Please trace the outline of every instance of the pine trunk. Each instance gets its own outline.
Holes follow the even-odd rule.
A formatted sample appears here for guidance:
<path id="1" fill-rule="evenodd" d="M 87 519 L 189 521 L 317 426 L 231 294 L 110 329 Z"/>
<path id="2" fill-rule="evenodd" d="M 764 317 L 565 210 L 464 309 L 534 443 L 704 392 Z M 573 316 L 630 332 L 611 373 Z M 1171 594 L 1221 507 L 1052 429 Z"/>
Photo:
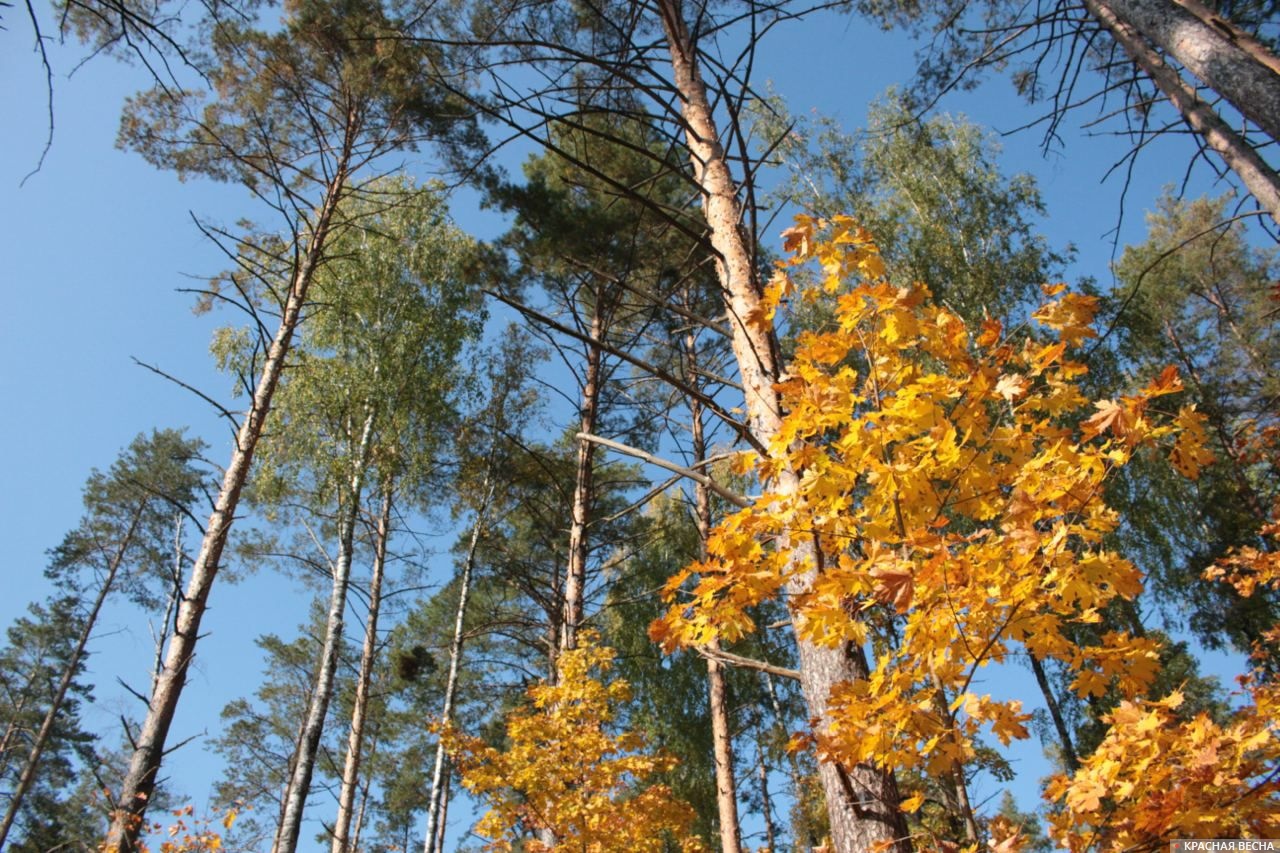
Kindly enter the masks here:
<path id="1" fill-rule="evenodd" d="M 742 229 L 740 205 L 697 60 L 696 49 L 684 20 L 681 0 L 660 0 L 658 5 L 669 48 L 676 91 L 680 97 L 694 175 L 702 191 L 703 208 L 732 330 L 732 345 L 744 393 L 749 430 L 757 442 L 766 446 L 781 427 L 781 414 L 774 386 L 780 376 L 776 344 L 769 325 L 761 321 L 761 290 L 755 275 L 753 255 Z M 878 845 L 899 851 L 911 850 L 906 825 L 898 806 L 899 798 L 894 775 L 866 765 L 848 770 L 830 762 L 821 762 L 820 772 L 830 817 L 833 844 L 837 853 L 865 853 Z M 803 689 L 812 719 L 821 727 L 826 724 L 829 695 L 834 685 L 867 676 L 867 665 L 861 649 L 853 646 L 842 649 L 821 648 L 797 637 Z M 809 592 L 815 571 L 797 572 L 786 588 L 792 601 Z M 772 488 L 782 496 L 794 491 L 798 482 L 794 472 L 784 471 Z M 797 560 L 804 559 L 804 548 L 796 547 Z"/>
<path id="2" fill-rule="evenodd" d="M 338 800 L 338 809 L 334 824 L 331 853 L 347 853 L 354 849 L 351 828 L 361 766 L 365 724 L 378 642 L 378 622 L 392 506 L 392 487 L 388 484 L 383 486 L 383 495 L 375 535 L 375 551 L 370 580 L 368 611 L 355 696 L 354 700 Z"/>
<path id="3" fill-rule="evenodd" d="M 76 645 L 66 663 L 48 708 L 31 747 L 14 790 L 9 794 L 9 802 L 0 824 L 0 850 L 4 847 L 6 839 L 27 794 L 34 782 L 44 750 L 50 738 L 69 689 L 81 661 L 103 605 L 111 589 L 126 552 L 132 542 L 146 505 L 145 500 L 135 511 L 126 534 L 109 562 L 105 576 L 76 641 Z"/>
<path id="4" fill-rule="evenodd" d="M 116 853 L 134 853 L 165 752 L 166 743 L 200 635 L 200 628 L 243 488 L 247 480 L 258 441 L 263 433 L 272 401 L 315 272 L 321 258 L 345 183 L 350 151 L 349 143 L 329 184 L 307 246 L 294 273 L 277 331 L 270 343 L 248 413 L 237 431 L 236 443 L 192 570 L 165 658 L 164 669 L 156 683 L 113 814 L 104 849 Z"/>
<path id="5" fill-rule="evenodd" d="M 1220 95 L 1273 141 L 1280 142 L 1280 75 L 1274 70 L 1275 58 L 1255 43 L 1254 50 L 1232 38 L 1230 32 L 1216 26 L 1174 0 L 1098 0 L 1090 4 L 1126 23 Z M 1266 62 L 1259 61 L 1258 50 L 1270 59 Z"/>
<path id="6" fill-rule="evenodd" d="M 281 822 L 273 848 L 273 853 L 296 853 L 302 823 L 329 706 L 333 695 L 345 626 L 345 614 L 354 550 L 354 531 L 360 507 L 375 416 L 370 412 L 365 415 L 357 445 L 350 481 L 346 486 L 345 505 L 341 506 L 338 531 L 339 551 L 335 565 L 324 638 L 316 678 L 287 789 Z"/>
<path id="7" fill-rule="evenodd" d="M 736 799 L 736 782 L 732 736 L 728 706 L 728 695 L 723 664 L 713 658 L 707 658 L 709 711 L 711 721 L 720 837 L 722 853 L 741 853 L 741 831 Z M 695 518 L 699 534 L 700 558 L 705 559 L 708 539 L 712 525 L 712 512 L 709 490 L 704 482 L 696 482 L 694 488 Z M 692 437 L 692 451 L 695 468 L 707 459 L 707 453 L 701 402 L 695 398 L 689 401 Z M 699 364 L 697 341 L 691 332 L 685 338 L 686 379 L 696 382 Z"/>
<path id="8" fill-rule="evenodd" d="M 1117 4 L 1101 0 L 1085 0 L 1085 5 L 1098 21 L 1106 28 L 1136 64 L 1144 71 L 1178 111 L 1189 126 L 1202 137 L 1207 147 L 1218 154 L 1262 207 L 1269 212 L 1274 220 L 1280 223 L 1280 177 L 1243 138 L 1184 81 L 1178 71 L 1164 61 L 1139 30 L 1114 12 Z M 1280 77 L 1272 74 L 1278 82 Z"/>

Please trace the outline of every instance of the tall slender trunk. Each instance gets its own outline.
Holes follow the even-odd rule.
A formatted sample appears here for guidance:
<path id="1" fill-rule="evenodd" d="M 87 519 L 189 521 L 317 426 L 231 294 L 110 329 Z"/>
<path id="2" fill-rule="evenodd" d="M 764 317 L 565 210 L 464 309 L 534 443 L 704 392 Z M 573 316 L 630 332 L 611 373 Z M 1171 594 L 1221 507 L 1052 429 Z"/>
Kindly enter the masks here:
<path id="1" fill-rule="evenodd" d="M 173 572 L 159 631 L 154 633 L 155 645 L 155 655 L 153 660 L 150 690 L 153 694 L 164 666 L 164 648 L 170 634 L 173 616 L 182 593 L 182 565 L 184 556 L 183 541 L 184 520 L 183 512 L 175 512 L 174 555 Z"/>
<path id="2" fill-rule="evenodd" d="M 450 767 L 446 766 L 442 782 L 443 792 L 439 808 L 439 819 L 437 825 L 435 837 L 435 850 L 439 853 L 444 850 L 447 821 L 447 814 L 449 806 L 453 775 Z"/>
<path id="3" fill-rule="evenodd" d="M 1208 148 L 1218 154 L 1262 207 L 1267 210 L 1275 221 L 1280 222 L 1280 177 L 1243 138 L 1210 107 L 1181 76 L 1179 72 L 1164 61 L 1138 28 L 1116 14 L 1115 8 L 1118 4 L 1102 0 L 1084 0 L 1086 7 L 1111 34 L 1136 64 L 1145 72 L 1179 112 L 1190 127 L 1201 136 Z"/>
<path id="4" fill-rule="evenodd" d="M 341 506 L 338 529 L 339 551 L 335 565 L 324 638 L 316 678 L 286 793 L 284 809 L 272 853 L 292 853 L 296 850 L 328 709 L 333 695 L 343 636 L 354 549 L 354 533 L 359 513 L 376 415 L 373 411 L 366 411 L 353 459 L 349 482 L 345 486 L 346 506 Z"/>
<path id="5" fill-rule="evenodd" d="M 709 708 L 712 730 L 719 827 L 722 853 L 741 853 L 741 831 L 736 799 L 736 782 L 731 728 L 728 707 L 728 695 L 723 664 L 711 657 L 707 658 Z M 712 523 L 712 512 L 709 491 L 704 482 L 695 482 L 695 519 L 699 536 L 700 558 L 705 559 Z M 693 397 L 689 402 L 693 459 L 696 467 L 706 460 L 707 454 L 701 401 Z M 699 364 L 696 336 L 691 332 L 685 335 L 684 344 L 687 377 L 696 382 Z"/>
<path id="6" fill-rule="evenodd" d="M 657 0 L 669 48 L 675 86 L 681 102 L 694 176 L 701 188 L 704 212 L 732 330 L 732 345 L 745 398 L 749 430 L 760 444 L 767 445 L 781 427 L 781 412 L 774 386 L 779 376 L 779 361 L 773 332 L 761 318 L 761 290 L 754 271 L 753 255 L 742 227 L 736 187 L 724 153 L 680 0 Z M 867 765 L 847 769 L 829 761 L 819 764 L 836 853 L 855 853 L 886 844 L 901 853 L 910 849 L 906 824 L 898 806 L 900 800 L 893 774 Z M 801 683 L 812 718 L 821 726 L 827 724 L 829 696 L 834 685 L 867 676 L 869 669 L 862 649 L 851 643 L 837 649 L 819 647 L 797 637 Z M 786 588 L 792 601 L 802 598 L 813 585 L 815 570 L 794 573 Z M 794 471 L 783 471 L 771 488 L 781 496 L 793 493 L 798 482 Z M 807 556 L 803 547 L 795 547 L 797 562 Z"/>
<path id="7" fill-rule="evenodd" d="M 589 551 L 587 528 L 594 499 L 594 466 L 595 444 L 580 438 L 578 442 L 564 597 L 564 614 L 560 649 L 565 650 L 576 648 L 578 630 L 583 618 L 587 563 Z M 580 433 L 594 434 L 597 421 L 601 384 L 602 349 L 594 343 L 588 343 L 586 366 L 580 404 Z M 591 305 L 590 341 L 602 340 L 604 322 L 600 303 L 601 293 L 598 287 Z"/>
<path id="8" fill-rule="evenodd" d="M 1196 15 L 1193 10 L 1175 0 L 1097 0 L 1096 5 L 1130 26 L 1176 61 L 1207 86 L 1215 91 L 1274 141 L 1280 142 L 1280 76 L 1275 69 L 1275 57 L 1257 43 L 1251 48 L 1232 37 L 1231 33 Z"/>
<path id="9" fill-rule="evenodd" d="M 494 495 L 495 486 L 492 482 L 493 470 L 487 470 L 482 488 L 484 496 L 477 510 L 469 543 L 459 578 L 459 598 L 455 616 L 454 630 L 450 645 L 450 655 L 441 720 L 446 725 L 451 722 L 456 692 L 464 635 L 465 618 L 478 544 L 489 505 Z M 437 742 L 428 806 L 427 825 L 424 837 L 424 853 L 436 853 L 441 849 L 437 844 L 438 829 L 443 825 L 443 814 L 445 807 L 442 780 L 446 774 L 444 746 L 442 742 Z"/>
<path id="10" fill-rule="evenodd" d="M 765 850 L 769 853 L 776 853 L 777 848 L 776 839 L 776 831 L 773 818 L 771 798 L 768 777 L 768 771 L 762 747 L 757 742 L 757 766 L 762 815 L 765 823 L 766 843 Z"/>
<path id="11" fill-rule="evenodd" d="M 1079 769 L 1080 765 L 1071 734 L 1061 710 L 1057 697 L 1049 681 L 1042 662 L 1036 655 L 1030 654 L 1030 658 L 1032 669 L 1059 737 L 1064 765 L 1069 774 L 1074 775 Z"/>
<path id="12" fill-rule="evenodd" d="M 277 330 L 268 348 L 248 412 L 236 434 L 236 443 L 188 582 L 165 658 L 163 671 L 155 686 L 117 802 L 104 848 L 115 853 L 134 853 L 164 755 L 166 742 L 196 649 L 202 621 L 243 487 L 250 472 L 256 447 L 264 429 L 278 382 L 313 278 L 328 239 L 335 211 L 343 194 L 351 152 L 351 138 L 348 134 L 312 231 L 293 276 Z"/>
<path id="13" fill-rule="evenodd" d="M 35 780 L 43 753 L 52 735 L 54 727 L 103 605 L 113 586 L 114 581 L 126 552 L 132 543 L 146 505 L 145 500 L 137 506 L 125 535 L 109 561 L 106 573 L 70 656 L 66 662 L 45 715 L 34 739 L 14 790 L 10 794 L 8 806 L 0 822 L 0 850 L 4 847 L 5 841 L 26 796 Z"/>
<path id="14" fill-rule="evenodd" d="M 353 848 L 349 838 L 361 766 L 365 724 L 378 640 L 378 622 L 393 500 L 393 486 L 385 482 L 375 533 L 375 551 L 370 580 L 368 613 L 342 775 L 331 848 L 332 853 L 346 853 Z"/>

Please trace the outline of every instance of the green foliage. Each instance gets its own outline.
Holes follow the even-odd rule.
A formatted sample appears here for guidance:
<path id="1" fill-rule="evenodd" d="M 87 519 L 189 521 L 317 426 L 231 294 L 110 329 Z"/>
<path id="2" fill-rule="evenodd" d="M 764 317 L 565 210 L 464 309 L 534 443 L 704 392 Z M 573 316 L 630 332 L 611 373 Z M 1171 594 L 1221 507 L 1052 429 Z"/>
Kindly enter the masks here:
<path id="1" fill-rule="evenodd" d="M 999 148 L 990 133 L 960 117 L 942 115 L 919 120 L 909 100 L 893 90 L 870 107 L 867 128 L 854 136 L 845 133 L 830 119 L 791 118 L 776 98 L 758 112 L 769 140 L 782 136 L 776 151 L 789 176 L 774 198 L 795 203 L 814 215 L 829 218 L 852 211 L 879 246 L 891 279 L 901 283 L 920 281 L 943 303 L 972 323 L 1027 308 L 1039 295 L 1038 286 L 1059 276 L 1067 255 L 1053 251 L 1033 225 L 1045 212 L 1034 178 L 1024 173 L 1007 178 L 998 167 Z"/>
<path id="2" fill-rule="evenodd" d="M 7 629 L 7 645 L 0 649 L 0 791 L 12 791 L 24 766 L 32 743 L 53 700 L 55 688 L 70 660 L 83 624 L 82 603 L 76 596 L 63 596 L 30 605 L 27 616 L 20 617 Z M 86 767 L 94 767 L 94 736 L 81 726 L 81 705 L 93 700 L 93 688 L 84 681 L 86 666 L 82 657 L 45 750 L 34 787 L 25 798 L 5 849 L 32 851 L 47 849 L 41 845 L 59 836 L 88 845 L 99 830 L 100 815 L 95 813 L 86 797 L 73 795 L 78 781 L 84 778 Z"/>
<path id="3" fill-rule="evenodd" d="M 1275 365 L 1280 362 L 1280 315 L 1275 310 L 1276 253 L 1250 248 L 1240 225 L 1225 222 L 1228 198 L 1181 201 L 1167 195 L 1150 216 L 1147 241 L 1126 249 L 1118 265 L 1116 353 L 1124 368 L 1142 376 L 1156 365 L 1176 364 L 1188 381 L 1181 403 L 1192 403 L 1207 417 L 1206 434 L 1216 460 L 1193 482 L 1177 476 L 1155 460 L 1140 458 L 1116 491 L 1126 524 L 1120 530 L 1126 547 L 1138 556 L 1152 579 L 1152 590 L 1170 618 L 1191 628 L 1211 648 L 1228 643 L 1245 652 L 1280 618 L 1280 601 L 1269 587 L 1243 599 L 1227 584 L 1204 582 L 1201 572 L 1233 547 L 1262 544 L 1259 531 L 1280 498 L 1280 461 L 1268 436 L 1278 423 L 1274 402 L 1280 391 Z"/>

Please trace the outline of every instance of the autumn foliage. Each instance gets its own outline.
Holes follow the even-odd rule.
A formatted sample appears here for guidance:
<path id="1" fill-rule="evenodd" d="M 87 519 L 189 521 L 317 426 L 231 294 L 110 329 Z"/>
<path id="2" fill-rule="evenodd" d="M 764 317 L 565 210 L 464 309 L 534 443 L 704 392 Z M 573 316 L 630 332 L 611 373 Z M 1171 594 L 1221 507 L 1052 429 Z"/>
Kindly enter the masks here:
<path id="1" fill-rule="evenodd" d="M 875 653 L 868 678 L 836 687 L 828 718 L 813 738 L 820 760 L 948 776 L 974 761 L 979 736 L 988 732 L 1003 744 L 1026 737 L 1029 716 L 1018 699 L 979 692 L 980 671 L 1017 655 L 1055 661 L 1073 675 L 1072 689 L 1082 698 L 1118 695 L 1124 700 L 1111 716 L 1112 734 L 1076 780 L 1056 779 L 1048 794 L 1066 805 L 1053 821 L 1057 835 L 1075 845 L 1097 826 L 1116 827 L 1117 809 L 1129 809 L 1132 829 L 1113 830 L 1118 848 L 1197 826 L 1204 838 L 1213 824 L 1174 824 L 1156 812 L 1246 802 L 1243 793 L 1275 756 L 1257 751 L 1274 747 L 1274 695 L 1224 730 L 1199 717 L 1177 729 L 1169 720 L 1178 698 L 1141 702 L 1158 666 L 1158 641 L 1116 630 L 1090 632 L 1099 639 L 1080 646 L 1078 626 L 1100 624 L 1109 605 L 1142 592 L 1141 572 L 1104 543 L 1120 520 L 1102 499 L 1107 481 L 1137 453 L 1163 452 L 1181 473 L 1193 477 L 1213 458 L 1204 448 L 1204 417 L 1191 407 L 1167 404 L 1183 386 L 1171 367 L 1133 394 L 1093 403 L 1080 391 L 1082 345 L 1094 337 L 1095 298 L 1050 285 L 1028 328 L 1009 330 L 992 318 L 975 331 L 923 289 L 888 283 L 876 249 L 853 221 L 801 219 L 785 236 L 793 258 L 768 286 L 763 322 L 769 322 L 791 302 L 824 300 L 834 308 L 826 327 L 801 333 L 787 374 L 778 386 L 785 422 L 764 456 L 747 456 L 765 491 L 753 505 L 724 519 L 711 536 L 707 558 L 673 577 L 665 589 L 672 608 L 650 631 L 667 648 L 734 640 L 753 630 L 751 607 L 777 595 L 796 572 L 815 572 L 810 593 L 790 601 L 801 636 L 821 645 L 856 644 Z M 1205 779 L 1181 770 L 1198 762 L 1222 775 Z M 921 807 L 918 793 L 901 804 L 909 812 Z M 1256 833 L 1275 824 L 1238 822 Z M 1150 796 L 1154 784 L 1169 796 L 1158 803 Z"/>
<path id="2" fill-rule="evenodd" d="M 563 652 L 558 661 L 558 682 L 535 685 L 528 691 L 531 707 L 514 713 L 507 721 L 505 751 L 449 728 L 443 732 L 447 750 L 458 765 L 464 786 L 490 806 L 475 830 L 489 840 L 488 851 L 511 851 L 517 838 L 524 836 L 521 851 L 562 849 L 594 853 L 661 853 L 673 839 L 685 853 L 698 853 L 704 848 L 690 833 L 693 809 L 675 800 L 668 786 L 646 782 L 655 774 L 669 770 L 677 763 L 671 755 L 648 753 L 643 737 L 632 732 L 612 733 L 616 705 L 630 699 L 629 685 L 623 680 L 604 681 L 614 656 L 592 632 L 584 632 L 576 649 Z M 550 848 L 542 839 L 553 838 Z"/>

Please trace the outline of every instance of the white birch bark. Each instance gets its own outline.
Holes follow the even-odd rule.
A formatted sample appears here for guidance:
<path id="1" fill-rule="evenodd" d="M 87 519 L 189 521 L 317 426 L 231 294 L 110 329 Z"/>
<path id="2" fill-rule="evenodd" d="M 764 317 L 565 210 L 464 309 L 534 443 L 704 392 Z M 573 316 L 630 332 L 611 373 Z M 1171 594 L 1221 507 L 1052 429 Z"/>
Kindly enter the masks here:
<path id="1" fill-rule="evenodd" d="M 352 462 L 353 469 L 345 489 L 346 504 L 341 509 L 338 532 L 339 550 L 335 565 L 324 639 L 314 688 L 309 701 L 302 734 L 292 765 L 281 822 L 273 847 L 273 853 L 295 853 L 299 841 L 302 823 L 328 710 L 333 694 L 345 624 L 345 614 L 354 550 L 354 531 L 362 498 L 364 478 L 367 472 L 369 452 L 376 415 L 371 411 L 366 413 Z"/>
<path id="2" fill-rule="evenodd" d="M 347 853 L 354 849 L 351 828 L 361 766 L 365 724 L 377 649 L 378 623 L 393 500 L 391 486 L 385 485 L 375 535 L 375 551 L 370 580 L 368 610 L 357 684 L 348 736 L 330 853 Z"/>
<path id="3" fill-rule="evenodd" d="M 483 498 L 477 510 L 468 547 L 459 577 L 459 597 L 450 649 L 449 661 L 441 719 L 442 725 L 447 725 L 452 721 L 464 635 L 465 618 L 478 544 L 489 505 L 496 489 L 491 481 L 492 472 L 488 470 L 482 486 Z M 429 796 L 426 831 L 424 835 L 424 853 L 438 853 L 441 849 L 443 817 L 447 804 L 444 791 L 446 771 L 444 745 L 438 741 L 436 748 Z"/>

